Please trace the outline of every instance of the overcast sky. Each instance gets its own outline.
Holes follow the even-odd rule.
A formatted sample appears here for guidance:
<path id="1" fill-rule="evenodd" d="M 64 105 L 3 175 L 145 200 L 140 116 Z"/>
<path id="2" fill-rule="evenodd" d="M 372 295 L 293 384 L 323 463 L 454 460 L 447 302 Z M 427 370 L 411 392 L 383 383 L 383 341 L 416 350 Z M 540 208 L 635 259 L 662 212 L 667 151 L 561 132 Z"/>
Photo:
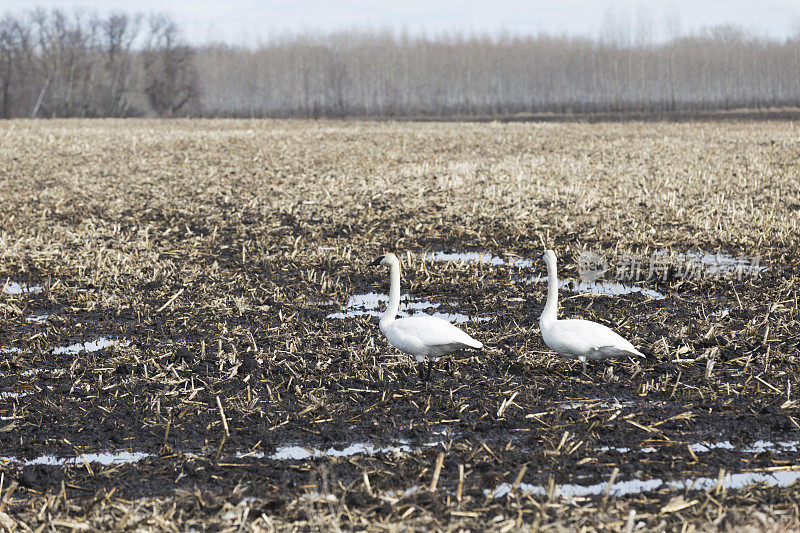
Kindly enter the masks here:
<path id="1" fill-rule="evenodd" d="M 560 34 L 597 36 L 609 20 L 629 20 L 632 26 L 637 19 L 652 21 L 652 34 L 658 39 L 666 35 L 666 19 L 679 20 L 682 32 L 719 24 L 733 24 L 745 27 L 760 34 L 781 38 L 795 32 L 800 25 L 800 0 L 651 0 L 647 2 L 588 0 L 342 0 L 92 0 L 0 0 L 0 12 L 19 12 L 34 6 L 68 9 L 78 8 L 103 14 L 111 10 L 147 13 L 164 12 L 171 13 L 191 42 L 224 41 L 233 44 L 256 44 L 277 35 L 310 30 L 331 31 L 354 28 L 406 30 L 411 33 L 435 34 L 453 30 L 462 32 L 493 33 L 503 30 L 516 34 L 544 32 Z"/>

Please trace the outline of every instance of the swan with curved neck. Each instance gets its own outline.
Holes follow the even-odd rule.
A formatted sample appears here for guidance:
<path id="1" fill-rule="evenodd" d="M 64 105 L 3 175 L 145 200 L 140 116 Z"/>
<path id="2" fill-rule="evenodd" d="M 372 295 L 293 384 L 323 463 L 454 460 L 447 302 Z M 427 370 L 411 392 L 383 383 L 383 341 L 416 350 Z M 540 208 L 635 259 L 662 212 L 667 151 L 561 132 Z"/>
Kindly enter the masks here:
<path id="1" fill-rule="evenodd" d="M 577 319 L 565 319 L 561 320 L 557 319 L 558 299 L 558 284 L 555 253 L 551 250 L 546 250 L 541 256 L 547 265 L 548 277 L 547 300 L 539 321 L 541 334 L 546 345 L 563 357 L 580 360 L 585 374 L 587 360 L 595 360 L 621 356 L 646 357 L 628 341 L 604 325 L 592 321 Z"/>
<path id="2" fill-rule="evenodd" d="M 390 285 L 389 300 L 386 310 L 380 318 L 379 327 L 391 345 L 403 352 L 415 357 L 421 377 L 426 380 L 430 377 L 432 361 L 441 356 L 459 349 L 468 347 L 478 349 L 482 348 L 482 344 L 449 322 L 438 317 L 427 315 L 397 319 L 400 300 L 400 262 L 394 254 L 390 253 L 379 257 L 369 264 L 369 266 L 381 265 L 390 267 Z M 427 376 L 425 375 L 423 362 L 427 360 Z"/>

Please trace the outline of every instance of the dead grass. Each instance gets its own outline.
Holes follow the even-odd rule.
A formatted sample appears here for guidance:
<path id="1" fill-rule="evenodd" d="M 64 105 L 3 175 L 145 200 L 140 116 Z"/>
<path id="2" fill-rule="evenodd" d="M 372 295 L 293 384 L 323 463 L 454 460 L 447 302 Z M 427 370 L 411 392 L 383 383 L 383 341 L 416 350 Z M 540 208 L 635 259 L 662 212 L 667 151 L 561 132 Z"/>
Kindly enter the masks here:
<path id="1" fill-rule="evenodd" d="M 798 528 L 797 487 L 688 490 L 658 489 L 621 496 L 557 497 L 556 485 L 709 478 L 745 472 L 793 471 L 800 451 L 745 453 L 739 448 L 756 440 L 798 441 L 798 215 L 800 208 L 798 133 L 794 122 L 555 124 L 100 120 L 0 122 L 0 279 L 43 284 L 40 293 L 0 296 L 0 350 L 0 378 L 0 391 L 32 393 L 0 401 L 0 456 L 31 458 L 47 453 L 69 458 L 92 451 L 125 449 L 154 455 L 134 465 L 28 466 L 1 460 L 0 525 L 10 528 L 185 530 L 468 529 L 706 530 L 751 528 L 780 531 Z M 545 246 L 557 249 L 565 276 L 576 277 L 575 252 L 598 248 L 611 257 L 664 249 L 758 255 L 767 269 L 756 279 L 646 282 L 667 295 L 656 300 L 637 294 L 614 297 L 564 293 L 562 312 L 611 323 L 649 354 L 646 364 L 618 361 L 587 379 L 542 346 L 536 322 L 544 296 L 544 285 L 519 283 L 531 274 L 516 267 L 421 261 L 429 250 L 475 250 L 505 257 L 533 257 Z M 404 290 L 450 309 L 493 318 L 463 326 L 487 346 L 481 354 L 458 354 L 441 362 L 433 384 L 416 382 L 411 363 L 388 347 L 369 318 L 325 319 L 355 293 L 386 290 L 384 277 L 363 264 L 385 250 L 398 252 L 404 264 Z M 356 442 L 402 443 L 414 451 L 287 461 L 243 455 L 298 443 L 320 449 Z M 100 337 L 131 339 L 131 345 L 75 354 L 52 354 L 53 347 Z M 728 440 L 737 448 L 694 452 L 687 444 Z M 498 499 L 486 494 L 503 482 L 519 488 Z M 40 311 L 51 314 L 41 325 L 25 319 Z M 548 487 L 546 494 L 525 493 L 526 485 Z"/>

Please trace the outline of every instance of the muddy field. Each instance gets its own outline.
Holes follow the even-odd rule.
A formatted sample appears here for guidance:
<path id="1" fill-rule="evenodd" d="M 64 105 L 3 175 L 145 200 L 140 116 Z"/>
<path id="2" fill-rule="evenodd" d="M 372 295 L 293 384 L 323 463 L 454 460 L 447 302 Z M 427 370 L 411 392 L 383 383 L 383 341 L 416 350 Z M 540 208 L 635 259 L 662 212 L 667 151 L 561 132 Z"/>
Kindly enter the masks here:
<path id="1" fill-rule="evenodd" d="M 21 530 L 346 529 L 576 529 L 633 530 L 800 529 L 800 339 L 798 323 L 800 183 L 799 130 L 793 122 L 553 124 L 224 121 L 0 121 L 0 527 Z M 436 363 L 431 382 L 420 381 L 413 361 L 389 346 L 376 325 L 388 291 L 388 272 L 365 264 L 389 250 L 399 254 L 403 268 L 404 311 L 443 314 L 485 344 L 483 351 L 459 352 Z M 578 362 L 561 360 L 543 344 L 537 324 L 546 293 L 544 264 L 534 259 L 546 246 L 556 249 L 562 278 L 560 317 L 590 318 L 613 327 L 648 355 L 645 361 L 592 362 L 584 375 Z M 607 259 L 609 269 L 594 283 L 581 282 L 578 260 L 588 249 Z M 625 277 L 625 260 L 642 258 L 642 275 Z M 662 257 L 670 258 L 663 271 L 652 267 Z"/>

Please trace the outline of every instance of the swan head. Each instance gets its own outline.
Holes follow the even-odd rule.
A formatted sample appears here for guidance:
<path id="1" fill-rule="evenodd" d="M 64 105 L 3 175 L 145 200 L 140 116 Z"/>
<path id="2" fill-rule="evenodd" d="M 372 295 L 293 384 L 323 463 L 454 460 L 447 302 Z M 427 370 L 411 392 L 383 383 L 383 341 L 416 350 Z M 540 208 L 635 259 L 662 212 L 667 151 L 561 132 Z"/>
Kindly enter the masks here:
<path id="1" fill-rule="evenodd" d="M 553 250 L 546 250 L 541 254 L 540 253 L 539 258 L 544 259 L 545 263 L 549 266 L 555 267 L 556 262 L 556 258 L 555 254 Z"/>
<path id="2" fill-rule="evenodd" d="M 382 255 L 378 257 L 374 260 L 367 265 L 369 266 L 379 266 L 377 265 L 389 266 L 399 263 L 398 258 L 392 253 Z"/>

